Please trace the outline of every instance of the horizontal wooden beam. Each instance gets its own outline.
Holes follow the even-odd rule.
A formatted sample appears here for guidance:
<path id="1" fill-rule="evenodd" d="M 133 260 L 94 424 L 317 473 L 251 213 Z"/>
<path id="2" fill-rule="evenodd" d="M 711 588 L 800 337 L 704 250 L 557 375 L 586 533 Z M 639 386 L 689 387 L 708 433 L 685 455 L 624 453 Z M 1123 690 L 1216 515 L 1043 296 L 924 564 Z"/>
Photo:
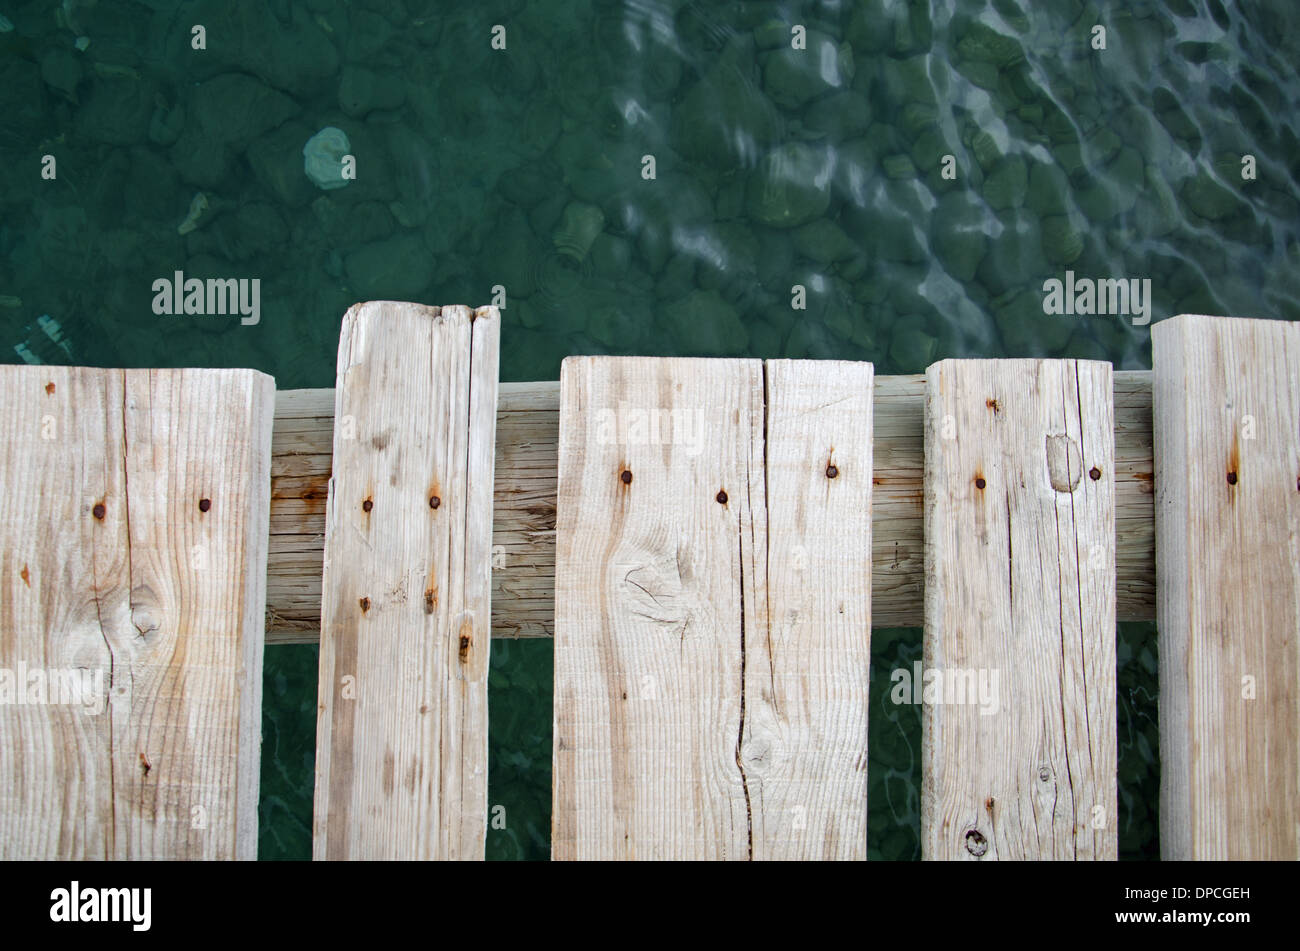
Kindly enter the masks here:
<path id="1" fill-rule="evenodd" d="M 559 382 L 501 383 L 498 402 L 493 542 L 492 634 L 497 637 L 550 637 L 553 629 Z M 334 390 L 284 390 L 277 394 L 273 447 L 268 585 L 267 643 L 315 643 L 319 638 L 325 513 L 333 437 Z M 919 627 L 922 623 L 923 570 L 922 433 L 925 376 L 878 377 L 875 382 L 872 603 L 872 622 L 874 627 Z M 1145 621 L 1155 618 L 1152 421 L 1152 376 L 1148 371 L 1117 371 L 1114 376 L 1118 620 Z"/>

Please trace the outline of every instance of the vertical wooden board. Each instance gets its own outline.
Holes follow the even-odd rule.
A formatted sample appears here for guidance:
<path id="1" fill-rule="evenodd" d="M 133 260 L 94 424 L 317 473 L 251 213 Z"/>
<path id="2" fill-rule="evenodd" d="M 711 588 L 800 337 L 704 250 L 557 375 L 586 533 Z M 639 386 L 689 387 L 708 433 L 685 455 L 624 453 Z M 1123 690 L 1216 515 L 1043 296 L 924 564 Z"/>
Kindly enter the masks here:
<path id="1" fill-rule="evenodd" d="M 762 474 L 762 366 L 757 360 L 566 358 L 561 373 L 560 467 L 557 508 L 553 857 L 557 859 L 624 859 L 749 858 L 751 849 L 746 789 L 741 766 L 742 599 L 757 537 L 763 537 Z"/>
<path id="2" fill-rule="evenodd" d="M 866 859 L 867 727 L 870 666 L 873 450 L 873 368 L 865 363 L 806 361 L 766 362 L 766 551 L 754 545 L 755 557 L 765 562 L 766 595 L 746 612 L 744 765 L 754 814 L 754 859 Z"/>
<path id="3" fill-rule="evenodd" d="M 0 858 L 256 858 L 263 630 L 274 382 L 248 370 L 114 370 L 8 367 L 0 369 L 0 434 L 7 466 L 0 502 L 0 591 L 0 668 L 12 692 L 18 668 L 47 671 L 81 687 L 82 706 L 61 702 L 19 705 L 0 683 Z"/>
<path id="4" fill-rule="evenodd" d="M 555 740 L 552 852 L 556 859 L 712 859 L 865 857 L 865 761 L 870 612 L 871 367 L 774 363 L 765 394 L 763 365 L 747 360 L 569 358 L 562 370 L 556 565 Z M 828 456 L 843 470 L 828 479 Z"/>
<path id="5" fill-rule="evenodd" d="M 1157 607 L 1160 644 L 1161 850 L 1165 859 L 1300 859 L 1300 327 L 1286 322 L 1183 315 L 1153 326 L 1156 497 Z"/>
<path id="6" fill-rule="evenodd" d="M 317 859 L 482 859 L 486 832 L 487 710 L 493 469 L 499 323 L 496 308 L 435 307 L 375 301 L 355 306 L 345 315 L 340 342 L 333 466 L 329 490 L 323 581 L 314 852 Z"/>
<path id="7" fill-rule="evenodd" d="M 1113 859 L 1117 857 L 1116 796 L 1114 455 L 1111 365 L 1084 361 L 948 361 L 935 364 L 928 370 L 925 434 L 925 621 L 923 682 L 911 699 L 923 699 L 922 852 L 925 859 Z"/>

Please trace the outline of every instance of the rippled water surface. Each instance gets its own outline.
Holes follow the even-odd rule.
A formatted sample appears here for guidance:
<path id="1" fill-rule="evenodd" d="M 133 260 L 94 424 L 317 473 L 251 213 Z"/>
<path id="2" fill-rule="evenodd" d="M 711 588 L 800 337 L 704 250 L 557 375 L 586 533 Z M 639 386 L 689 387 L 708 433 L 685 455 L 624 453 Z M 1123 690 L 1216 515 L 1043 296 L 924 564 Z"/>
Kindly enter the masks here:
<path id="1" fill-rule="evenodd" d="M 281 388 L 333 386 L 340 314 L 359 298 L 484 303 L 503 292 L 502 379 L 556 379 L 564 355 L 599 353 L 781 356 L 873 360 L 879 373 L 915 373 L 940 357 L 1069 355 L 1149 368 L 1149 330 L 1140 317 L 1047 317 L 1042 284 L 1054 276 L 1150 279 L 1150 318 L 1187 312 L 1300 318 L 1300 154 L 1296 118 L 1300 4 L 1206 0 L 737 3 L 675 0 L 556 2 L 66 0 L 62 3 L 0 3 L 0 330 L 17 360 L 132 366 L 252 366 L 274 374 Z M 551 643 L 493 643 L 490 801 L 506 806 L 506 828 L 488 834 L 493 858 L 542 858 L 549 852 Z M 267 650 L 262 857 L 309 856 L 316 651 L 308 647 Z M 920 658 L 918 631 L 876 631 L 873 647 L 870 783 L 871 857 L 918 858 L 919 711 L 887 701 L 888 670 Z M 1121 625 L 1119 649 L 1120 846 L 1125 858 L 1157 855 L 1156 644 L 1150 625 Z M 261 321 L 154 315 L 152 282 L 180 270 L 188 277 L 261 278 Z M 356 160 L 356 180 L 323 189 L 305 175 L 303 147 L 323 128 L 341 129 Z M 206 50 L 191 48 L 193 25 L 205 26 Z M 44 155 L 58 162 L 54 180 L 40 176 Z M 504 27 L 505 49 L 493 49 L 493 26 Z"/>

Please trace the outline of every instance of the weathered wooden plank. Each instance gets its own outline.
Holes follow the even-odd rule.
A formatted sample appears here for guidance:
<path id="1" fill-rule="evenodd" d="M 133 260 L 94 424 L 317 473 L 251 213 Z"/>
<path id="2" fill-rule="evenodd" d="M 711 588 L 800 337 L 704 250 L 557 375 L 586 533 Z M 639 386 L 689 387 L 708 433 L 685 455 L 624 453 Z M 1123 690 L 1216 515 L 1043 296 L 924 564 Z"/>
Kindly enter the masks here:
<path id="1" fill-rule="evenodd" d="M 113 370 L 43 367 L 0 367 L 0 485 L 0 859 L 255 859 L 257 846 L 263 630 L 274 382 L 250 370 Z"/>
<path id="2" fill-rule="evenodd" d="M 867 742 L 872 587 L 873 417 L 873 368 L 869 363 L 784 361 L 765 363 L 765 496 L 767 532 L 766 551 L 756 549 L 757 563 L 753 591 L 752 626 L 747 612 L 745 632 L 745 736 L 743 762 L 753 808 L 753 858 L 780 860 L 866 860 Z"/>
<path id="3" fill-rule="evenodd" d="M 933 365 L 927 375 L 925 508 L 926 574 L 923 685 L 896 682 L 895 689 L 922 700 L 922 852 L 925 859 L 1116 859 L 1116 787 L 1114 434 L 1111 367 L 1107 363 L 1047 360 L 947 361 Z"/>
<path id="4" fill-rule="evenodd" d="M 1165 859 L 1300 859 L 1300 326 L 1286 322 L 1181 315 L 1153 326 L 1159 656 L 1160 660 L 1161 850 Z"/>
<path id="5" fill-rule="evenodd" d="M 556 579 L 555 744 L 552 852 L 555 858 L 726 858 L 865 857 L 866 706 L 870 619 L 871 373 L 869 365 L 774 363 L 766 376 L 758 360 L 570 358 L 563 365 Z"/>
<path id="6" fill-rule="evenodd" d="M 554 520 L 557 463 L 559 382 L 500 384 L 494 515 L 493 637 L 549 637 L 553 628 Z M 325 495 L 329 476 L 333 418 L 333 390 L 299 390 L 278 393 L 268 596 L 268 643 L 309 643 L 318 640 Z M 873 515 L 873 624 L 877 627 L 922 625 L 922 431 L 924 376 L 878 377 L 875 387 L 875 489 Z M 1155 619 L 1154 546 L 1152 510 L 1151 373 L 1122 370 L 1114 374 L 1115 404 L 1118 611 L 1121 621 Z"/>
<path id="7" fill-rule="evenodd" d="M 486 837 L 487 691 L 494 429 L 496 417 L 499 316 L 494 307 L 480 309 L 374 302 L 353 306 L 344 317 L 340 342 L 333 472 L 328 495 L 323 584 L 314 851 L 317 859 L 482 859 Z"/>

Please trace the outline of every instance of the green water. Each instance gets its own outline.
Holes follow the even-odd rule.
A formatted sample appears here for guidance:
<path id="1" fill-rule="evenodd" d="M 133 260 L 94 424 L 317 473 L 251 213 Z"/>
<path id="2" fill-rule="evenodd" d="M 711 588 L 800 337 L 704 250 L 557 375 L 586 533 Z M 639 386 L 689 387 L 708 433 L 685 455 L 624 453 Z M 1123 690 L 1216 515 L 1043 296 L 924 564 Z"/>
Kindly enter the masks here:
<path id="1" fill-rule="evenodd" d="M 1201 0 L 737 3 L 677 0 L 557 2 L 67 0 L 63 3 L 0 3 L 0 330 L 8 359 L 124 366 L 251 366 L 273 374 L 281 388 L 332 386 L 340 315 L 356 299 L 390 298 L 483 304 L 503 290 L 502 379 L 554 379 L 566 354 L 736 355 L 872 360 L 880 374 L 918 372 L 939 357 L 1064 355 L 1112 360 L 1120 368 L 1150 367 L 1149 327 L 1132 317 L 1047 317 L 1042 286 L 1047 278 L 1150 279 L 1150 318 L 1185 312 L 1300 318 L 1300 145 L 1295 114 L 1300 4 Z M 491 858 L 544 858 L 549 850 L 551 644 L 493 643 L 490 802 L 504 807 L 505 827 L 488 832 Z M 267 649 L 261 851 L 265 859 L 309 856 L 316 652 L 309 647 Z M 887 701 L 888 670 L 919 658 L 920 634 L 878 630 L 873 645 L 869 789 L 871 857 L 918 857 L 919 710 Z M 1124 858 L 1157 856 L 1156 644 L 1150 625 L 1121 625 L 1119 643 L 1120 848 Z M 261 279 L 260 319 L 155 315 L 153 281 L 184 276 Z M 326 126 L 343 130 L 356 163 L 356 180 L 323 190 L 304 174 L 303 145 Z M 196 226 L 178 233 L 198 194 Z M 206 49 L 192 48 L 195 24 L 204 26 Z"/>

